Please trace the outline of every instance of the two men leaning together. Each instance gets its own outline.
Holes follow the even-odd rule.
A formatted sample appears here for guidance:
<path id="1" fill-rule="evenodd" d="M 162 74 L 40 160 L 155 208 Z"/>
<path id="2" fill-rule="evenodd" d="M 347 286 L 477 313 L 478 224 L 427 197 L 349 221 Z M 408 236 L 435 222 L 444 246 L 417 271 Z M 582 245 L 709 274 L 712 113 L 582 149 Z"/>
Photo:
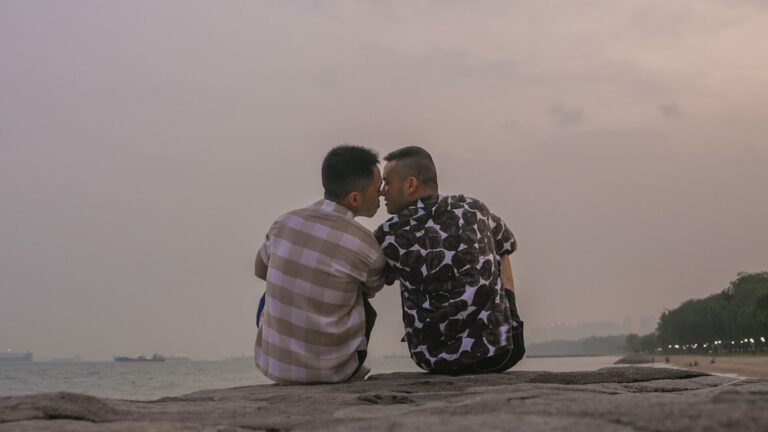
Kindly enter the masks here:
<path id="1" fill-rule="evenodd" d="M 516 249 L 516 240 L 507 226 L 480 201 L 461 195 L 439 195 L 435 162 L 426 150 L 411 145 L 387 154 L 382 174 L 376 153 L 360 146 L 342 145 L 331 150 L 322 163 L 322 182 L 326 196 L 310 206 L 283 214 L 272 224 L 256 257 L 255 275 L 266 281 L 266 292 L 260 303 L 258 316 L 259 328 L 255 344 L 255 365 L 269 378 L 281 384 L 332 383 L 361 379 L 371 370 L 364 365 L 376 313 L 369 301 L 384 286 L 400 282 L 405 339 L 413 361 L 427 372 L 452 375 L 507 371 L 524 356 L 523 324 L 516 310 L 510 256 Z M 383 195 L 390 218 L 373 233 L 355 220 L 355 216 L 373 217 L 379 208 L 379 197 Z"/>

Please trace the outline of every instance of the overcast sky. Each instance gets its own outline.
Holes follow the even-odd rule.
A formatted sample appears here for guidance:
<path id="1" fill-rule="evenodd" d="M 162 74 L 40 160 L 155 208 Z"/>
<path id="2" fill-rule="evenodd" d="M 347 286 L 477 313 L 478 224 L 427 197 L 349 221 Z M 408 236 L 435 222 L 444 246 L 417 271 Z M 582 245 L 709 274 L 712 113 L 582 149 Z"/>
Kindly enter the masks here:
<path id="1" fill-rule="evenodd" d="M 590 0 L 484 1 L 25 1 L 1 0 L 0 5 L 0 348 L 29 349 L 39 358 L 76 355 L 105 359 L 114 354 L 185 353 L 201 359 L 252 353 L 255 304 L 265 285 L 253 276 L 253 259 L 269 225 L 279 214 L 321 198 L 320 162 L 331 146 L 347 142 L 372 147 L 382 154 L 405 145 L 422 145 L 435 156 L 442 193 L 463 193 L 481 199 L 506 221 L 518 238 L 520 248 L 513 258 L 520 311 L 529 328 L 558 322 L 655 320 L 663 309 L 722 290 L 741 271 L 768 270 L 768 6 L 759 0 L 599 1 Z M 372 349 L 380 354 L 402 349 L 398 286 L 387 287 L 373 302 L 380 312 Z M 372 228 L 385 219 L 384 208 L 375 219 L 360 221 Z"/>

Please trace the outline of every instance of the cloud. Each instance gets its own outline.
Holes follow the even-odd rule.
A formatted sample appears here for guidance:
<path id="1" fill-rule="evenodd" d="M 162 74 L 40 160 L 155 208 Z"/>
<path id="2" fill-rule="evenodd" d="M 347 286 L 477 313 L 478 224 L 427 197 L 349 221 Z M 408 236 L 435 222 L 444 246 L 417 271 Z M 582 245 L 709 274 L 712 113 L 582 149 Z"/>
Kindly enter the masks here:
<path id="1" fill-rule="evenodd" d="M 556 124 L 561 127 L 568 127 L 575 126 L 581 123 L 585 114 L 582 109 L 578 107 L 567 107 L 561 103 L 550 105 L 549 112 Z"/>

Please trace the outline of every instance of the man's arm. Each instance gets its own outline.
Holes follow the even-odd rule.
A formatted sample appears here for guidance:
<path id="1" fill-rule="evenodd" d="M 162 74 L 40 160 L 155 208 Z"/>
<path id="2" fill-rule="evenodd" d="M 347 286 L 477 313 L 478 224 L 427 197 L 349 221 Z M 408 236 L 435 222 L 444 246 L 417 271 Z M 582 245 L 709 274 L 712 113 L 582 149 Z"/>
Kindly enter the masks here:
<path id="1" fill-rule="evenodd" d="M 266 281 L 268 266 L 264 261 L 260 253 L 257 253 L 255 263 L 255 276 L 261 279 Z"/>
<path id="2" fill-rule="evenodd" d="M 368 273 L 365 281 L 361 283 L 360 287 L 364 295 L 368 298 L 373 298 L 377 292 L 383 288 L 384 284 L 384 276 L 383 274 L 386 261 L 382 253 L 379 252 L 368 270 Z"/>
<path id="3" fill-rule="evenodd" d="M 510 255 L 505 255 L 501 257 L 500 275 L 502 282 L 504 288 L 514 292 L 514 285 L 513 276 L 510 259 Z"/>
<path id="4" fill-rule="evenodd" d="M 393 285 L 398 279 L 398 273 L 393 264 L 395 262 L 399 259 L 399 251 L 397 256 L 392 256 L 393 251 L 392 248 L 387 249 L 391 255 L 387 258 L 387 252 L 383 249 L 386 244 L 390 244 L 394 242 L 394 236 L 384 229 L 386 224 L 381 224 L 374 232 L 374 237 L 381 248 L 385 258 L 385 263 L 383 271 L 384 283 L 386 285 Z M 397 247 L 393 250 L 397 252 Z"/>
<path id="5" fill-rule="evenodd" d="M 272 234 L 278 222 L 276 221 L 270 228 L 265 236 L 265 241 L 259 249 L 256 255 L 255 264 L 255 276 L 260 279 L 266 281 L 270 256 L 271 242 Z"/>

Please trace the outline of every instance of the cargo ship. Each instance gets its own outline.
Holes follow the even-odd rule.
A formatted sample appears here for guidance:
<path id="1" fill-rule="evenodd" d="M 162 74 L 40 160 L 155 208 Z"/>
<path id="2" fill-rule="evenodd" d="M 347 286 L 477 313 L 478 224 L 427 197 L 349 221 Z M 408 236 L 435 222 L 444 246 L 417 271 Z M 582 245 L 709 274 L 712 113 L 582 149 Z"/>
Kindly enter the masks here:
<path id="1" fill-rule="evenodd" d="M 29 352 L 14 352 L 9 350 L 4 352 L 0 352 L 0 362 L 33 362 L 33 353 Z"/>

